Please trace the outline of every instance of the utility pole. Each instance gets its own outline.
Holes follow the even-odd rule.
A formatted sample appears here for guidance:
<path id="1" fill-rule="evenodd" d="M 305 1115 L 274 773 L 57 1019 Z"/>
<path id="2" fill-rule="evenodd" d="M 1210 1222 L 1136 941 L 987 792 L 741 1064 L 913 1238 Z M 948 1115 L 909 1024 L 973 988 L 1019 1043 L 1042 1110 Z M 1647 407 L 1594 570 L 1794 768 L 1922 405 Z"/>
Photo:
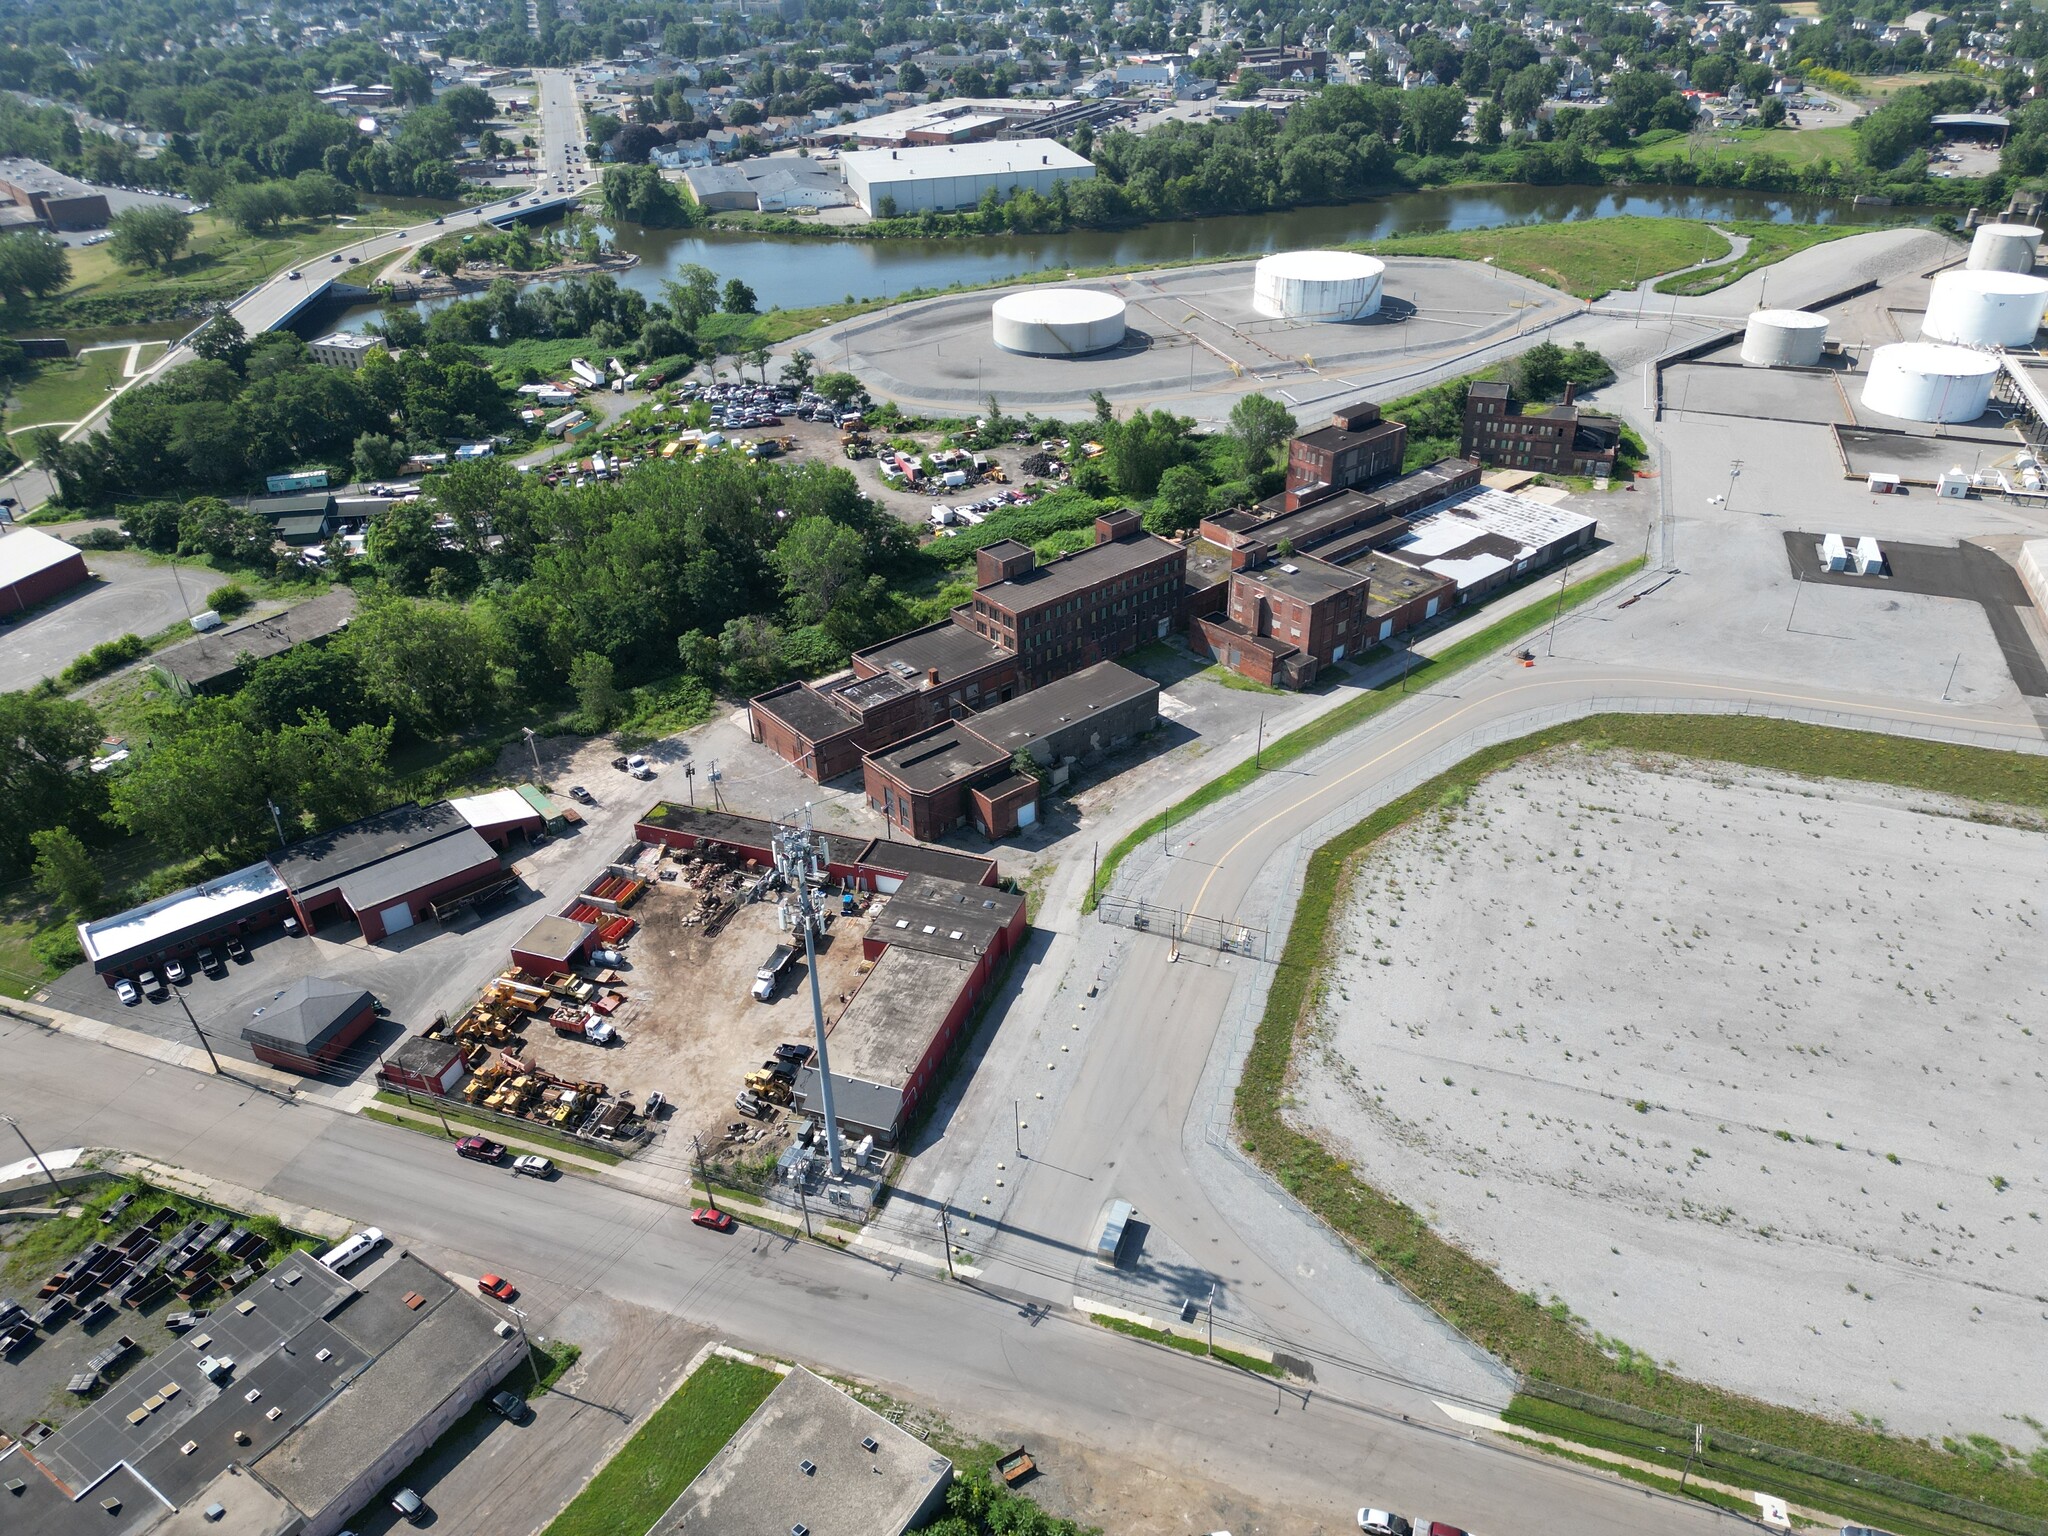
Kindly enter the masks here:
<path id="1" fill-rule="evenodd" d="M 1015 1139 L 1016 1153 L 1020 1160 L 1023 1158 L 1021 1143 L 1021 1099 L 1013 1099 L 1013 1106 L 1015 1125 Z"/>
<path id="2" fill-rule="evenodd" d="M 275 831 L 279 839 L 281 849 L 288 845 L 282 828 L 280 812 L 272 799 L 266 796 L 266 804 L 272 816 Z"/>
<path id="3" fill-rule="evenodd" d="M 691 809 L 694 808 L 694 788 L 695 768 L 693 762 L 685 762 L 684 771 Z"/>
<path id="4" fill-rule="evenodd" d="M 693 1134 L 692 1138 L 697 1158 L 699 1175 L 705 1187 L 707 1202 L 711 1210 L 717 1211 L 715 1196 L 706 1164 L 700 1136 Z"/>
<path id="5" fill-rule="evenodd" d="M 217 1075 L 223 1075 L 222 1070 L 208 1040 L 191 1011 L 182 992 L 173 986 L 169 989 L 177 999 L 207 1055 L 211 1064 L 213 1072 Z"/>
<path id="6" fill-rule="evenodd" d="M 813 1234 L 808 1209 L 807 1197 L 800 1175 L 797 1184 L 797 1190 L 802 1213 L 806 1237 L 810 1238 Z"/>
<path id="7" fill-rule="evenodd" d="M 1795 569 L 1795 597 L 1786 624 L 1786 631 L 1791 632 L 1800 594 L 1803 590 L 1803 574 Z"/>
<path id="8" fill-rule="evenodd" d="M 811 882 L 817 863 L 808 804 L 799 823 L 778 829 L 773 840 L 777 869 L 796 900 L 798 922 L 802 926 L 810 988 L 822 1116 L 826 1134 L 829 1177 L 842 1177 L 842 1144 L 835 1110 L 816 950 L 818 915 L 814 908 Z"/>
<path id="9" fill-rule="evenodd" d="M 1213 1280 L 1207 1303 L 1207 1352 L 1212 1358 L 1215 1352 L 1214 1343 L 1214 1305 L 1218 1283 Z"/>
<path id="10" fill-rule="evenodd" d="M 1942 698 L 1944 702 L 1948 701 L 1955 676 L 1960 664 L 1961 655 L 1958 653 L 1952 667 L 1943 691 Z"/>
<path id="11" fill-rule="evenodd" d="M 1258 719 L 1257 736 L 1255 746 L 1255 770 L 1260 769 L 1262 762 L 1263 720 L 1263 710 Z"/>
<path id="12" fill-rule="evenodd" d="M 957 1280 L 952 1258 L 952 1249 L 947 1206 L 941 1205 L 939 1215 L 941 1223 L 943 1248 L 949 1279 Z"/>
<path id="13" fill-rule="evenodd" d="M 532 1373 L 534 1391 L 539 1392 L 541 1384 L 539 1370 L 526 1329 L 526 1315 L 522 1309 L 508 1304 L 508 1310 L 511 1311 L 517 1321 L 522 1348 Z"/>
<path id="14" fill-rule="evenodd" d="M 1724 505 L 1732 513 L 1732 499 L 1736 481 L 1741 473 L 1744 466 L 1742 459 L 1736 459 L 1731 462 L 1728 490 L 1724 499 Z"/>
<path id="15" fill-rule="evenodd" d="M 523 734 L 531 753 L 537 782 L 542 777 L 542 771 L 538 757 L 535 731 L 530 727 L 522 727 Z"/>
<path id="16" fill-rule="evenodd" d="M 0 1115 L 0 1120 L 4 1120 L 16 1133 L 23 1145 L 58 1195 L 62 1197 L 63 1187 L 48 1167 L 41 1155 L 30 1142 L 16 1120 L 12 1116 Z"/>
<path id="17" fill-rule="evenodd" d="M 1560 619 L 1569 575 L 1569 569 L 1560 572 L 1560 588 L 1552 622 L 1546 642 L 1546 658 L 1554 654 L 1554 640 L 1555 630 Z"/>

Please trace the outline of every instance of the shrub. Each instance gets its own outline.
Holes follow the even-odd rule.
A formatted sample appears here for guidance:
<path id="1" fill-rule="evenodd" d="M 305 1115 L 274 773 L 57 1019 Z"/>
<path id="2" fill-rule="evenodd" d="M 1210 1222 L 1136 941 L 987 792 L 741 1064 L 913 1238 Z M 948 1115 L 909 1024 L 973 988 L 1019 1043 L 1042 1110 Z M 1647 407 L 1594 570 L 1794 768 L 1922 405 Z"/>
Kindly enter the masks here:
<path id="1" fill-rule="evenodd" d="M 119 550 L 128 547 L 130 540 L 126 533 L 118 527 L 103 526 L 93 528 L 80 533 L 70 541 L 79 549 L 87 551 L 106 551 Z"/>
<path id="2" fill-rule="evenodd" d="M 254 603 L 253 597 L 238 583 L 230 582 L 213 589 L 208 595 L 207 606 L 224 619 L 233 617 L 247 611 Z"/>
<path id="3" fill-rule="evenodd" d="M 75 928 L 68 926 L 38 934 L 31 939 L 29 947 L 34 956 L 52 971 L 66 970 L 83 962 L 84 956 Z"/>
<path id="4" fill-rule="evenodd" d="M 66 688 L 76 688 L 146 654 L 148 647 L 140 636 L 130 633 L 96 646 L 69 664 L 59 676 L 59 683 Z"/>

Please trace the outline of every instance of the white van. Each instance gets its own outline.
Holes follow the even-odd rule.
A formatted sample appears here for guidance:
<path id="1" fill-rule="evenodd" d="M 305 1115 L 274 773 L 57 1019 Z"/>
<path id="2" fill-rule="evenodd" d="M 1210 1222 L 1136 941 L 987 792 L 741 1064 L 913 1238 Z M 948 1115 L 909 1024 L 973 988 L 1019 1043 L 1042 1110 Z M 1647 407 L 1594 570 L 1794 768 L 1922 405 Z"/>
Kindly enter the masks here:
<path id="1" fill-rule="evenodd" d="M 369 1227 L 353 1235 L 320 1257 L 320 1262 L 335 1272 L 340 1273 L 369 1256 L 386 1241 L 380 1229 Z"/>

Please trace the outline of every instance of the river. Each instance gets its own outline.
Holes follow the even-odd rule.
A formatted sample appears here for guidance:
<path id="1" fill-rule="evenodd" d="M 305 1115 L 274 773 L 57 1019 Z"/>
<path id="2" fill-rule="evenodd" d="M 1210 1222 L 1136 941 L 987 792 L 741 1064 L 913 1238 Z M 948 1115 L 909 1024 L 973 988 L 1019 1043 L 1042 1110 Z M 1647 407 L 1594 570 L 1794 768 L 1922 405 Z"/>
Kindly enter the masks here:
<path id="1" fill-rule="evenodd" d="M 724 279 L 738 276 L 754 288 L 761 309 L 903 295 L 914 291 L 986 285 L 1038 271 L 1152 265 L 1195 258 L 1243 256 L 1372 240 L 1399 234 L 1607 218 L 1626 215 L 1803 223 L 1868 222 L 1883 211 L 1854 209 L 1848 201 L 1732 190 L 1514 186 L 1418 190 L 1347 205 L 1151 224 L 1128 230 L 940 239 L 835 239 L 697 230 L 671 231 L 626 227 L 613 231 L 617 246 L 642 258 L 620 281 L 657 299 L 663 282 L 688 263 L 702 264 Z M 379 311 L 372 305 L 312 317 L 313 324 L 357 330 Z"/>

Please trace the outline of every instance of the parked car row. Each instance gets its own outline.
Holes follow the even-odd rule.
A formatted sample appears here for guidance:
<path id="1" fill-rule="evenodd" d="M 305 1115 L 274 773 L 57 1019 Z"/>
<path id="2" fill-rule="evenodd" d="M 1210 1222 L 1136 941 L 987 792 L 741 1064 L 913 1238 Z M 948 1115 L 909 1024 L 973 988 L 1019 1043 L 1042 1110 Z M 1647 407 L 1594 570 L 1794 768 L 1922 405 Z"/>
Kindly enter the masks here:
<path id="1" fill-rule="evenodd" d="M 506 1161 L 508 1147 L 481 1135 L 472 1135 L 461 1139 L 455 1144 L 458 1155 L 466 1159 L 497 1165 Z M 549 1158 L 535 1154 L 524 1154 L 512 1158 L 509 1163 L 514 1174 L 550 1180 L 558 1170 Z"/>
<path id="2" fill-rule="evenodd" d="M 192 976 L 182 958 L 173 956 L 163 961 L 160 968 L 153 966 L 142 969 L 132 980 L 124 977 L 115 981 L 116 998 L 125 1006 L 137 1005 L 145 996 L 155 1003 L 167 999 L 171 986 L 185 986 Z M 224 977 L 228 970 L 227 959 L 239 964 L 249 962 L 250 954 L 245 941 L 238 937 L 226 939 L 219 951 L 210 946 L 201 948 L 194 957 L 194 963 L 200 972 L 212 979 Z M 297 931 L 294 922 L 288 925 L 288 931 Z"/>
<path id="3" fill-rule="evenodd" d="M 1357 1513 L 1358 1527 L 1368 1536 L 1471 1536 L 1465 1530 L 1442 1521 L 1424 1517 L 1407 1518 L 1393 1512 L 1363 1507 Z"/>

